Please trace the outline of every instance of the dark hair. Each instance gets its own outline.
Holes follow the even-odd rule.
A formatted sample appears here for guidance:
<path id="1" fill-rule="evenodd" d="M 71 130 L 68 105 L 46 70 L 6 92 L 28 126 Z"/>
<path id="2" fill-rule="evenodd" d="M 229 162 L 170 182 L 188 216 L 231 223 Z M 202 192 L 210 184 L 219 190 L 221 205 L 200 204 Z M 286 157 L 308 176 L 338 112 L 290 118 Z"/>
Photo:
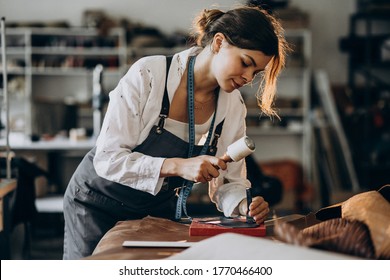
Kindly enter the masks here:
<path id="1" fill-rule="evenodd" d="M 194 28 L 196 41 L 199 46 L 205 47 L 211 44 L 216 33 L 220 32 L 225 36 L 229 44 L 244 49 L 257 50 L 262 52 L 268 56 L 273 56 L 264 73 L 257 96 L 258 104 L 262 111 L 268 115 L 272 115 L 276 114 L 272 107 L 276 89 L 276 82 L 277 78 L 285 64 L 285 60 L 286 52 L 289 48 L 284 36 L 284 31 L 280 24 L 275 18 L 259 7 L 242 6 L 225 12 L 218 9 L 205 10 L 195 19 Z"/>

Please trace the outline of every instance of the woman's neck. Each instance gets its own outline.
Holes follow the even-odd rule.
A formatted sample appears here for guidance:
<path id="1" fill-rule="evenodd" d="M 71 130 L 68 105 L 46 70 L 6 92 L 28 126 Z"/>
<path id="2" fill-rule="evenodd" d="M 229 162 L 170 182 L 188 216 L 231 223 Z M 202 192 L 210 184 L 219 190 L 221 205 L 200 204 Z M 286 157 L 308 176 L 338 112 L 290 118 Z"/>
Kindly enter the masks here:
<path id="1" fill-rule="evenodd" d="M 210 94 L 214 94 L 215 89 L 219 86 L 214 76 L 211 71 L 211 62 L 212 54 L 209 50 L 209 48 L 204 48 L 197 56 L 195 63 L 194 70 L 194 86 L 196 99 L 201 102 L 207 102 L 210 98 Z"/>

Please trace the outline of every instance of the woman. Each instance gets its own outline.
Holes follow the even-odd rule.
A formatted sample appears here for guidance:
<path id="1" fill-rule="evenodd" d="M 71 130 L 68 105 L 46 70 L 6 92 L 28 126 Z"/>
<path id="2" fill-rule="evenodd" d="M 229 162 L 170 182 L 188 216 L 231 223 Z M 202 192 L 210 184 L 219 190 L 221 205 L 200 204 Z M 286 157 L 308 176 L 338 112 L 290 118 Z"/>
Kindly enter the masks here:
<path id="1" fill-rule="evenodd" d="M 252 81 L 258 73 L 263 75 L 259 90 L 259 105 L 263 112 L 269 115 L 275 114 L 271 106 L 275 92 L 276 79 L 284 65 L 286 44 L 280 26 L 273 18 L 257 7 L 241 7 L 225 12 L 215 9 L 203 11 L 195 21 L 197 46 L 174 55 L 171 61 L 163 56 L 145 57 L 134 63 L 115 89 L 110 94 L 110 101 L 96 146 L 85 157 L 75 172 L 66 191 L 64 202 L 65 230 L 64 247 L 64 259 L 76 259 L 90 255 L 100 239 L 118 220 L 138 219 L 149 215 L 177 219 L 186 214 L 185 203 L 193 182 L 209 183 L 210 198 L 226 216 L 245 215 L 247 210 L 245 189 L 251 185 L 246 178 L 246 170 L 244 160 L 227 164 L 223 157 L 226 147 L 245 135 L 245 123 L 246 109 L 238 88 Z M 263 222 L 269 211 L 268 204 L 261 196 L 253 198 L 249 213 L 257 223 Z M 178 199 L 175 191 L 181 192 Z"/>

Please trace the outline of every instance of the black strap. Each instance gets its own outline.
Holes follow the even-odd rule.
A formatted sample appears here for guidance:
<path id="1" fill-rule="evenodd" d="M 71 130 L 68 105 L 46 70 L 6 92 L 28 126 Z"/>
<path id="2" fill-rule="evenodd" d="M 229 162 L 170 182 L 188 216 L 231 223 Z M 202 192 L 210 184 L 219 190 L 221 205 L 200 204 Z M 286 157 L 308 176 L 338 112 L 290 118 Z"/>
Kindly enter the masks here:
<path id="1" fill-rule="evenodd" d="M 225 119 L 223 119 L 217 126 L 214 132 L 214 137 L 212 142 L 209 148 L 209 155 L 215 155 L 217 151 L 217 147 L 218 141 L 220 137 L 222 132 L 223 126 Z"/>
<path id="2" fill-rule="evenodd" d="M 162 105 L 160 112 L 160 117 L 158 125 L 156 129 L 156 131 L 159 135 L 160 134 L 162 133 L 166 117 L 167 118 L 168 117 L 170 105 L 167 87 L 168 77 L 169 69 L 171 64 L 172 58 L 172 56 L 166 56 L 166 77 L 164 93 Z"/>
<path id="3" fill-rule="evenodd" d="M 168 77 L 169 69 L 171 64 L 172 58 L 172 56 L 167 56 L 166 59 L 166 74 L 165 89 L 164 94 L 162 107 L 160 113 L 160 115 L 168 116 L 169 110 L 170 105 L 169 100 L 167 88 Z"/>

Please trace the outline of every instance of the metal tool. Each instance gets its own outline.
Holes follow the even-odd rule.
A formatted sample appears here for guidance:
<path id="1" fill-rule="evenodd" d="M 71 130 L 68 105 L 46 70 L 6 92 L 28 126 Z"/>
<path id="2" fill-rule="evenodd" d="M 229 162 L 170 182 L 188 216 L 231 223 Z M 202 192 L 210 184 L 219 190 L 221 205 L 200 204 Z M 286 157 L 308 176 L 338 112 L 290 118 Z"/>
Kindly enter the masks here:
<path id="1" fill-rule="evenodd" d="M 255 223 L 255 221 L 253 217 L 249 215 L 249 207 L 252 202 L 252 197 L 251 193 L 250 188 L 246 188 L 247 207 L 246 218 L 246 223 L 251 224 Z"/>

